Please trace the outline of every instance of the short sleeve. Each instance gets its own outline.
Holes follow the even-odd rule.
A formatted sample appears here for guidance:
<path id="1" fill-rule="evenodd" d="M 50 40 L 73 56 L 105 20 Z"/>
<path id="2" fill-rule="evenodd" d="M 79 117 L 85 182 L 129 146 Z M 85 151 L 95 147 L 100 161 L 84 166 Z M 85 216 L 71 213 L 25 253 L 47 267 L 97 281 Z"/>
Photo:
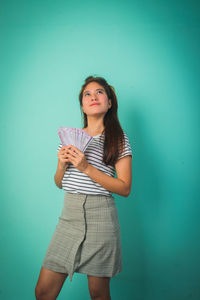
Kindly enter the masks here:
<path id="1" fill-rule="evenodd" d="M 118 160 L 128 155 L 131 155 L 132 157 L 132 151 L 129 139 L 126 133 L 123 131 L 125 140 L 125 146 L 122 153 L 119 154 L 118 159 Z"/>
<path id="2" fill-rule="evenodd" d="M 62 147 L 62 144 L 60 144 L 57 149 L 57 154 L 59 152 Z"/>

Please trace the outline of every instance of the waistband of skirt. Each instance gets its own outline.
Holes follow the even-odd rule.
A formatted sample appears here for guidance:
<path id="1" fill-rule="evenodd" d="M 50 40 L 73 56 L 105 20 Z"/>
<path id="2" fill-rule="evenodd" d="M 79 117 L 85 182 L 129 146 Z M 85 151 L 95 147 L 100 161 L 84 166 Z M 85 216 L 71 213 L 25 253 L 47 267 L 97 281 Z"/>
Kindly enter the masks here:
<path id="1" fill-rule="evenodd" d="M 87 196 L 87 199 L 99 199 L 97 200 L 103 199 L 107 199 L 105 198 L 115 200 L 114 196 L 110 195 L 96 194 L 74 193 L 69 192 L 65 191 L 65 198 L 79 199 L 81 200 L 86 198 Z"/>

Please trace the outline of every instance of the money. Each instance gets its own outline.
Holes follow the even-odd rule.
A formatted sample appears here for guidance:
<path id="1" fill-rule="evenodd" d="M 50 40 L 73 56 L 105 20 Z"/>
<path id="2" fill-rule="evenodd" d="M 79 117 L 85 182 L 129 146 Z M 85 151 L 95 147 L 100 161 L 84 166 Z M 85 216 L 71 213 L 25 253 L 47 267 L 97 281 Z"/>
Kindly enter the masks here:
<path id="1" fill-rule="evenodd" d="M 91 142 L 93 138 L 93 137 L 81 129 L 80 128 L 66 127 L 60 127 L 58 130 L 58 134 L 60 138 L 61 142 L 63 146 L 68 145 L 72 145 L 76 147 L 83 152 L 85 151 L 88 146 Z"/>

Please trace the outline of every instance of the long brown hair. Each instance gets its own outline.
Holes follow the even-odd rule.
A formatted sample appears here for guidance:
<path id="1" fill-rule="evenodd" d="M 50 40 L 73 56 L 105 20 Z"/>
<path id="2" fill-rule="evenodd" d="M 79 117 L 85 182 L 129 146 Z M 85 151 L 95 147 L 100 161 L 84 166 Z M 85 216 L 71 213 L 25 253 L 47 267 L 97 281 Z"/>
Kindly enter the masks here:
<path id="1" fill-rule="evenodd" d="M 87 85 L 92 82 L 96 82 L 102 86 L 105 89 L 108 99 L 111 99 L 112 106 L 108 110 L 104 117 L 104 131 L 105 135 L 104 148 L 104 152 L 103 161 L 105 164 L 114 166 L 117 160 L 120 153 L 122 153 L 125 141 L 123 131 L 120 124 L 118 119 L 117 112 L 118 107 L 117 98 L 114 87 L 108 84 L 104 78 L 100 77 L 89 76 L 85 80 L 84 84 L 82 86 L 79 96 L 79 100 L 81 108 L 81 112 L 83 116 L 84 124 L 84 129 L 88 124 L 87 120 L 87 116 L 82 110 L 82 102 L 83 92 Z"/>

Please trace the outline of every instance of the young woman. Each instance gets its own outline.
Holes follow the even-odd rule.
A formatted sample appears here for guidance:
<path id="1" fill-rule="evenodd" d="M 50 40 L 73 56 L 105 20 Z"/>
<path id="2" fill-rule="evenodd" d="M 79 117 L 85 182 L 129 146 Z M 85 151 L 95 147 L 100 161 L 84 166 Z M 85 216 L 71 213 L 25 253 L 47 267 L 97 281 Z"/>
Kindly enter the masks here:
<path id="1" fill-rule="evenodd" d="M 89 76 L 85 81 L 81 89 L 79 96 L 80 105 L 84 120 L 83 131 L 93 136 L 92 141 L 87 148 L 84 153 L 72 145 L 65 146 L 59 145 L 58 150 L 58 162 L 57 169 L 54 179 L 57 186 L 65 191 L 64 203 L 62 212 L 45 256 L 35 291 L 37 300 L 46 299 L 50 300 L 56 299 L 68 274 L 72 282 L 73 272 L 87 274 L 89 291 L 91 299 L 106 300 L 111 300 L 109 287 L 110 279 L 122 270 L 122 259 L 121 242 L 119 221 L 113 193 L 126 197 L 130 194 L 132 181 L 132 170 L 131 166 L 132 152 L 128 137 L 121 127 L 117 115 L 118 104 L 114 89 L 104 78 Z M 115 178 L 115 171 L 118 176 Z"/>

